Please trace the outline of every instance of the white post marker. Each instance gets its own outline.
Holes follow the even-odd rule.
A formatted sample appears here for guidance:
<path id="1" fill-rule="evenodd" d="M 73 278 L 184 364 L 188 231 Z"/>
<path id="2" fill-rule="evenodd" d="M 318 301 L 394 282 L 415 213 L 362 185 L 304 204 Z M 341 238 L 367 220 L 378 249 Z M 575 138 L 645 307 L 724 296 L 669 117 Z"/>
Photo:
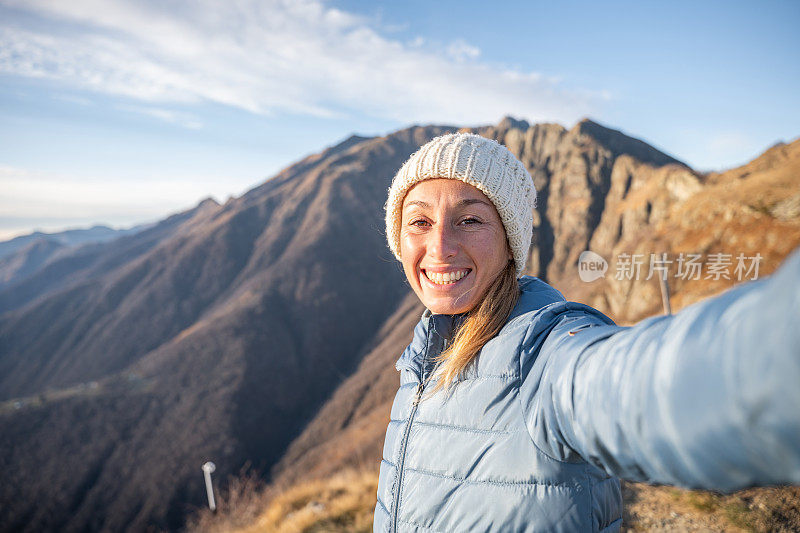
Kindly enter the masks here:
<path id="1" fill-rule="evenodd" d="M 661 292 L 662 296 L 662 302 L 664 310 L 664 315 L 671 315 L 671 306 L 670 301 L 669 286 L 665 276 L 659 276 Z"/>
<path id="2" fill-rule="evenodd" d="M 211 478 L 211 473 L 215 471 L 215 464 L 209 461 L 203 464 L 202 468 L 204 475 L 207 493 L 209 507 L 212 512 L 216 512 L 216 506 L 213 489 Z"/>

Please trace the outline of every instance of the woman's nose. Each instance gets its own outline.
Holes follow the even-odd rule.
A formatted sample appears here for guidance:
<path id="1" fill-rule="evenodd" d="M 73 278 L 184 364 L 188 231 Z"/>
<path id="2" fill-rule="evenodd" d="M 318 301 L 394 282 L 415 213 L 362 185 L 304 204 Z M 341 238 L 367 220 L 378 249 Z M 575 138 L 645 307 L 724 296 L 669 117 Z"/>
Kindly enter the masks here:
<path id="1" fill-rule="evenodd" d="M 445 224 L 436 224 L 433 229 L 429 234 L 430 238 L 428 245 L 428 255 L 438 260 L 444 260 L 456 255 L 458 251 L 458 241 L 454 230 Z"/>

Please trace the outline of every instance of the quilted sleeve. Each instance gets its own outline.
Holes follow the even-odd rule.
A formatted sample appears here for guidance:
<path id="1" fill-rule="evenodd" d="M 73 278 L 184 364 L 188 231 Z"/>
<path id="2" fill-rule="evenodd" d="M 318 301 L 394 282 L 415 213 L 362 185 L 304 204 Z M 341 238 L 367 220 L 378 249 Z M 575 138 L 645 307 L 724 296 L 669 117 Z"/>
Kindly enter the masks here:
<path id="1" fill-rule="evenodd" d="M 598 310 L 571 301 L 547 306 L 531 321 L 520 359 L 522 379 L 520 393 L 525 422 L 535 444 L 544 453 L 563 462 L 585 460 L 618 477 L 630 480 L 727 491 L 758 485 L 800 484 L 800 250 L 796 250 L 773 276 L 744 284 L 671 315 L 647 319 L 632 327 L 617 327 Z"/>

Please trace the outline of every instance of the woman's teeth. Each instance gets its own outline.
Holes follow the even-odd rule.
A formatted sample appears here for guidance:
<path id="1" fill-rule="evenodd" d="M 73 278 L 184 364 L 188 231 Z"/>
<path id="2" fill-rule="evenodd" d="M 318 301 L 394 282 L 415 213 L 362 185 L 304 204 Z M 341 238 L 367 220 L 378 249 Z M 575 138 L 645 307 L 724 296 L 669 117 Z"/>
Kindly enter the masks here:
<path id="1" fill-rule="evenodd" d="M 426 277 L 435 284 L 443 285 L 455 283 L 461 279 L 469 273 L 469 269 L 465 270 L 461 270 L 450 273 L 436 273 L 423 271 Z"/>

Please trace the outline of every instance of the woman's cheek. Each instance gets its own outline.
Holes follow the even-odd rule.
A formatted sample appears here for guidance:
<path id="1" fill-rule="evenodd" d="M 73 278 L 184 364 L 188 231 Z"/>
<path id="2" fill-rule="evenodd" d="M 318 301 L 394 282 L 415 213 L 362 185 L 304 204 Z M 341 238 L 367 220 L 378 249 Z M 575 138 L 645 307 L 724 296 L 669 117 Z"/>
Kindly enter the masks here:
<path id="1" fill-rule="evenodd" d="M 405 232 L 401 232 L 400 243 L 401 256 L 402 257 L 404 249 L 406 254 L 410 253 L 412 254 L 419 249 L 420 245 L 420 236 L 407 231 Z"/>

